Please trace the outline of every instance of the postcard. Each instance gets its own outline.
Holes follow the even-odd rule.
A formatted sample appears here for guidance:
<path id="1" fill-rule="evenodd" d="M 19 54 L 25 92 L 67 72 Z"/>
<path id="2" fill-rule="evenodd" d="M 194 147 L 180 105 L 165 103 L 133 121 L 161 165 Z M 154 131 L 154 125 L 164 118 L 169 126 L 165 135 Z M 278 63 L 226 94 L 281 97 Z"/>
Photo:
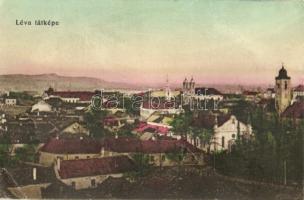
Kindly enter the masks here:
<path id="1" fill-rule="evenodd" d="M 304 97 L 304 0 L 109 0 L 0 0 L 0 198 L 5 199 L 173 199 L 263 200 L 303 199 Z"/>

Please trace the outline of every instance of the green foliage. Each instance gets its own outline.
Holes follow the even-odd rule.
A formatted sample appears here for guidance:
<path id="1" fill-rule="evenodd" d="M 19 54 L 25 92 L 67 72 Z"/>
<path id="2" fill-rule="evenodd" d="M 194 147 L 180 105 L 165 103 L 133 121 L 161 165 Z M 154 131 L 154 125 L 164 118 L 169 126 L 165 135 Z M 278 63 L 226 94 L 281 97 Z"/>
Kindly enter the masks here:
<path id="1" fill-rule="evenodd" d="M 174 128 L 172 130 L 177 134 L 182 136 L 186 136 L 189 130 L 190 125 L 192 120 L 192 113 L 190 112 L 185 112 L 185 113 L 174 118 L 170 125 Z"/>
<path id="2" fill-rule="evenodd" d="M 23 147 L 17 148 L 15 151 L 15 158 L 17 161 L 21 161 L 34 162 L 36 158 L 36 146 L 34 145 L 26 145 Z"/>
<path id="3" fill-rule="evenodd" d="M 106 111 L 102 110 L 96 110 L 92 109 L 88 111 L 87 111 L 84 116 L 84 120 L 86 123 L 91 135 L 96 138 L 99 138 L 104 136 L 106 131 L 104 130 L 102 126 L 102 122 L 105 117 L 107 113 Z"/>
<path id="4" fill-rule="evenodd" d="M 148 173 L 151 167 L 151 163 L 150 165 L 149 160 L 150 159 L 149 155 L 141 153 L 137 153 L 132 155 L 133 161 L 135 162 L 135 166 L 136 164 L 138 170 L 135 170 L 137 171 L 131 174 L 134 176 L 143 176 L 147 173 Z"/>
<path id="5" fill-rule="evenodd" d="M 241 140 L 237 142 L 231 153 L 224 152 L 216 154 L 216 169 L 222 173 L 229 175 L 249 178 L 267 182 L 282 183 L 284 179 L 284 160 L 287 164 L 287 179 L 288 183 L 293 183 L 302 184 L 303 166 L 303 145 L 304 121 L 295 121 L 288 119 L 282 119 L 275 113 L 267 113 L 262 110 L 264 109 L 257 108 L 250 114 L 255 137 L 253 141 Z"/>

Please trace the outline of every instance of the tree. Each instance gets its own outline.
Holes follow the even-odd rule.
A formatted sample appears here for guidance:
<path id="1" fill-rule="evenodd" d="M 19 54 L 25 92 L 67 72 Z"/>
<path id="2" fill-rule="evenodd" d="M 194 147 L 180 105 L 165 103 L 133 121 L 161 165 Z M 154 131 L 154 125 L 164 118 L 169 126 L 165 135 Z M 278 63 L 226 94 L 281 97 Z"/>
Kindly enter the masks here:
<path id="1" fill-rule="evenodd" d="M 102 126 L 102 122 L 106 115 L 107 115 L 107 111 L 103 110 L 98 110 L 90 109 L 90 110 L 86 112 L 84 116 L 84 120 L 86 123 L 91 135 L 94 137 L 99 138 L 104 136 L 105 135 L 105 131 Z"/>

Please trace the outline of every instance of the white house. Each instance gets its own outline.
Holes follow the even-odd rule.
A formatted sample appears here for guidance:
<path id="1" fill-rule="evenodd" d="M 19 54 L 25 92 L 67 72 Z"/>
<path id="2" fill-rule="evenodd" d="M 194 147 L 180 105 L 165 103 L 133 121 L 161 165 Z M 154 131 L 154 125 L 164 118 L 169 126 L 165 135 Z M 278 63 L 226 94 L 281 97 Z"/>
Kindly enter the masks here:
<path id="1" fill-rule="evenodd" d="M 296 101 L 297 101 L 298 98 L 304 98 L 304 85 L 299 85 L 295 88 L 294 88 L 293 92 L 293 96 L 292 103 Z"/>
<path id="2" fill-rule="evenodd" d="M 197 146 L 197 147 L 206 151 L 210 150 L 211 151 L 231 150 L 231 148 L 238 136 L 248 138 L 252 135 L 252 129 L 251 125 L 240 121 L 233 115 L 221 115 L 207 114 L 198 117 L 194 122 L 194 125 L 212 131 L 212 136 L 210 142 L 203 141 L 198 138 L 194 138 L 190 136 L 188 139 L 189 142 Z"/>
<path id="3" fill-rule="evenodd" d="M 238 132 L 240 137 L 244 137 L 244 136 L 249 138 L 252 133 L 252 130 L 251 125 L 243 123 L 236 119 L 235 115 L 231 115 L 229 119 L 220 126 L 218 126 L 216 122 L 214 129 L 214 134 L 211 141 L 210 150 L 213 151 L 227 150 L 231 150 L 232 145 L 234 144 L 236 139 L 237 139 L 238 134 Z"/>
<path id="4" fill-rule="evenodd" d="M 39 101 L 39 102 L 33 105 L 31 111 L 32 112 L 50 112 L 52 111 L 52 107 L 47 103 L 44 101 Z"/>
<path id="5" fill-rule="evenodd" d="M 17 99 L 13 98 L 6 98 L 5 101 L 6 106 L 7 105 L 12 105 L 10 106 L 15 105 L 17 104 Z"/>
<path id="6" fill-rule="evenodd" d="M 135 165 L 133 161 L 126 156 L 112 156 L 114 157 L 94 158 L 79 160 L 61 160 L 58 158 L 54 166 L 55 173 L 57 178 L 62 182 L 67 185 L 72 187 L 77 190 L 81 189 L 94 188 L 110 177 L 117 178 L 122 177 L 124 173 L 130 171 L 135 170 Z"/>

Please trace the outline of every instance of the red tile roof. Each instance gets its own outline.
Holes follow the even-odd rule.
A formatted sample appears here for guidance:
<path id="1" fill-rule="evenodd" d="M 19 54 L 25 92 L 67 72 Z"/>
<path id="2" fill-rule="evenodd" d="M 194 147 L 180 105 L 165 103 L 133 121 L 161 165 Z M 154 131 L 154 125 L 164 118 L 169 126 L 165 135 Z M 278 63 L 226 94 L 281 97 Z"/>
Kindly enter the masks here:
<path id="1" fill-rule="evenodd" d="M 155 133 L 159 133 L 164 135 L 168 134 L 169 130 L 169 128 L 161 126 L 153 125 L 145 123 L 140 123 L 138 127 L 133 130 L 139 133 L 150 132 L 151 132 L 151 130 Z"/>
<path id="2" fill-rule="evenodd" d="M 302 118 L 303 120 L 304 116 L 304 102 L 302 101 L 298 102 L 296 102 L 288 107 L 286 109 L 282 114 L 282 117 L 295 118 Z"/>
<path id="3" fill-rule="evenodd" d="M 90 101 L 91 99 L 95 94 L 94 92 L 84 91 L 50 91 L 46 93 L 49 95 L 58 96 L 64 98 L 79 98 L 80 101 Z"/>
<path id="4" fill-rule="evenodd" d="M 200 152 L 200 150 L 184 140 L 152 140 L 142 141 L 136 138 L 125 137 L 121 137 L 117 138 L 109 137 L 110 138 L 105 138 L 102 142 L 105 149 L 106 150 L 114 152 L 125 153 L 129 153 L 134 152 L 151 154 L 149 153 L 166 153 L 180 151 L 181 149 L 185 149 L 187 151 L 196 152 Z"/>
<path id="5" fill-rule="evenodd" d="M 101 148 L 101 144 L 97 141 L 92 139 L 86 138 L 81 139 L 79 138 L 61 138 L 57 139 L 55 138 L 51 138 L 40 150 L 40 151 L 45 152 L 59 154 L 76 154 L 80 153 L 95 154 L 100 153 Z"/>
<path id="6" fill-rule="evenodd" d="M 296 91 L 300 91 L 298 92 L 304 91 L 304 85 L 299 85 L 293 90 Z"/>
<path id="7" fill-rule="evenodd" d="M 93 159 L 71 160 L 65 160 L 61 161 L 60 166 L 59 174 L 62 179 L 72 178 L 79 177 L 83 177 L 101 175 L 112 174 L 123 173 L 129 171 L 131 171 L 135 169 L 135 165 L 131 159 L 130 159 L 126 156 L 115 156 L 115 157 L 93 158 Z"/>
<path id="8" fill-rule="evenodd" d="M 189 151 L 196 152 L 201 151 L 195 147 L 184 140 L 157 140 L 141 141 L 140 139 L 131 137 L 122 137 L 116 138 L 112 137 L 108 137 L 103 139 L 100 141 L 94 140 L 87 138 L 81 140 L 76 138 L 52 139 L 43 146 L 39 151 L 57 154 L 96 154 L 100 153 L 103 146 L 105 150 L 120 153 L 130 153 L 134 152 L 143 153 L 163 153 L 174 152 L 184 148 Z"/>

